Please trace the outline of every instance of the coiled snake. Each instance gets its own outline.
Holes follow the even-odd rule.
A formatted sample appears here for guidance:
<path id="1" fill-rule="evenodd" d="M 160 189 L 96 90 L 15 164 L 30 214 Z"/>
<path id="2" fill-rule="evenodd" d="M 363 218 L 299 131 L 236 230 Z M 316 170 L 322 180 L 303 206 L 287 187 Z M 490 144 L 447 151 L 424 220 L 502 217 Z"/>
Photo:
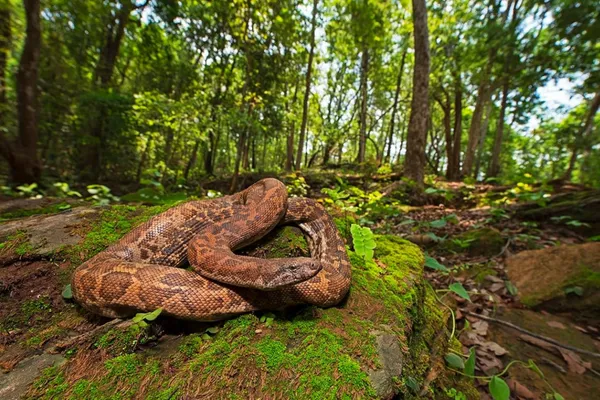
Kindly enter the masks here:
<path id="1" fill-rule="evenodd" d="M 216 199 L 201 201 L 191 201 L 169 209 L 134 229 L 113 245 L 76 268 L 72 280 L 73 296 L 88 311 L 107 317 L 128 317 L 137 312 L 149 312 L 161 307 L 164 314 L 183 319 L 206 321 L 223 319 L 233 315 L 264 309 L 275 309 L 298 304 L 310 304 L 325 307 L 337 304 L 345 297 L 350 285 L 350 265 L 343 242 L 331 218 L 320 204 L 308 198 L 288 198 L 285 186 L 277 179 L 263 179 L 242 192 Z M 261 259 L 236 255 L 233 251 L 260 239 L 277 225 L 294 222 L 306 233 L 312 258 Z M 188 259 L 193 271 L 180 268 Z"/>

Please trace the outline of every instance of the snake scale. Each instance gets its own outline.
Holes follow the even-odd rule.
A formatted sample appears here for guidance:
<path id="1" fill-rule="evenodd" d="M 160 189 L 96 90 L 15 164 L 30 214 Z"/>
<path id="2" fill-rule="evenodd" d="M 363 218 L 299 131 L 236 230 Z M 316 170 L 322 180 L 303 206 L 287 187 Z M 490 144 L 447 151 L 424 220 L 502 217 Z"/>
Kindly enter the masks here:
<path id="1" fill-rule="evenodd" d="M 277 179 L 262 179 L 242 192 L 210 200 L 187 202 L 167 210 L 134 229 L 117 242 L 78 267 L 72 276 L 72 287 L 75 300 L 89 311 L 106 317 L 125 318 L 137 312 L 149 312 L 161 307 L 164 314 L 183 319 L 202 321 L 213 321 L 256 310 L 277 309 L 292 305 L 309 304 L 326 307 L 339 303 L 348 292 L 351 280 L 350 265 L 343 240 L 331 218 L 320 203 L 306 198 L 288 198 L 285 185 Z M 236 255 L 234 251 L 260 239 L 278 224 L 295 223 L 304 231 L 312 257 L 265 259 Z M 188 260 L 193 270 L 181 268 Z"/>

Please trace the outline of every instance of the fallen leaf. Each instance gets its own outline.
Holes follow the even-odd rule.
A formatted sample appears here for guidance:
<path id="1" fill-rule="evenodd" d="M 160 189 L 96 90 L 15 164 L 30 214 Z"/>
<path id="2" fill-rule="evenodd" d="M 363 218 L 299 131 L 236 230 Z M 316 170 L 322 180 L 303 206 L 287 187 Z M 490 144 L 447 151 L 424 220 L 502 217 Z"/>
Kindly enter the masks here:
<path id="1" fill-rule="evenodd" d="M 563 329 L 563 330 L 566 329 L 565 325 L 557 321 L 547 321 L 547 325 L 554 328 Z"/>
<path id="2" fill-rule="evenodd" d="M 507 379 L 507 383 L 512 393 L 521 398 L 529 400 L 533 400 L 538 398 L 528 388 L 517 381 L 513 378 Z"/>
<path id="3" fill-rule="evenodd" d="M 475 333 L 481 336 L 486 336 L 487 334 L 488 329 L 489 325 L 486 321 L 478 320 L 472 324 L 472 328 Z"/>
<path id="4" fill-rule="evenodd" d="M 497 356 L 502 356 L 508 353 L 508 351 L 498 344 L 494 342 L 490 341 L 487 341 L 480 344 L 481 348 L 487 351 L 492 353 Z"/>
<path id="5" fill-rule="evenodd" d="M 585 373 L 586 369 L 591 369 L 591 362 L 585 362 L 575 353 L 569 350 L 559 348 L 559 351 L 567 364 L 569 371 L 573 372 L 580 375 Z"/>
<path id="6" fill-rule="evenodd" d="M 482 351 L 476 351 L 477 357 L 477 363 L 482 371 L 487 375 L 491 375 L 496 373 L 500 371 L 503 367 L 503 363 L 497 357 L 491 356 L 487 353 Z"/>
<path id="7" fill-rule="evenodd" d="M 461 311 L 459 310 L 458 309 L 455 313 L 455 319 L 458 320 L 459 320 L 463 318 L 463 315 Z"/>
<path id="8" fill-rule="evenodd" d="M 584 333 L 588 333 L 588 332 L 585 328 L 575 325 L 573 325 L 575 329 L 576 329 Z"/>
<path id="9" fill-rule="evenodd" d="M 485 275 L 485 280 L 487 280 L 494 283 L 503 283 L 504 281 L 496 276 L 491 275 L 487 275 L 486 277 Z"/>
<path id="10" fill-rule="evenodd" d="M 475 333 L 471 331 L 464 331 L 460 336 L 460 340 L 462 344 L 469 347 L 474 345 L 478 345 L 482 343 L 483 343 L 483 339 L 478 335 Z"/>

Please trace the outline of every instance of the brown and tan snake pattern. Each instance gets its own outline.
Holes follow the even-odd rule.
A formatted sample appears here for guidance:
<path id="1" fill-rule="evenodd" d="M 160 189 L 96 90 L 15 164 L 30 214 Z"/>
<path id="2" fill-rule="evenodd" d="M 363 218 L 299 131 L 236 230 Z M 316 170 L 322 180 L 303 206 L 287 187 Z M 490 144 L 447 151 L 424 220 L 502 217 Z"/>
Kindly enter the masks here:
<path id="1" fill-rule="evenodd" d="M 285 186 L 276 179 L 264 179 L 241 192 L 213 200 L 191 201 L 172 208 L 132 230 L 119 241 L 77 268 L 72 279 L 73 297 L 85 308 L 94 313 L 108 317 L 128 317 L 137 312 L 149 312 L 161 307 L 164 314 L 184 319 L 210 321 L 257 310 L 275 309 L 298 304 L 310 304 L 325 307 L 337 304 L 345 297 L 351 282 L 350 265 L 343 242 L 331 218 L 320 204 L 308 198 L 287 198 Z M 261 259 L 236 255 L 232 252 L 259 239 L 278 225 L 295 222 L 306 234 L 312 258 Z M 194 271 L 179 268 L 188 260 Z"/>

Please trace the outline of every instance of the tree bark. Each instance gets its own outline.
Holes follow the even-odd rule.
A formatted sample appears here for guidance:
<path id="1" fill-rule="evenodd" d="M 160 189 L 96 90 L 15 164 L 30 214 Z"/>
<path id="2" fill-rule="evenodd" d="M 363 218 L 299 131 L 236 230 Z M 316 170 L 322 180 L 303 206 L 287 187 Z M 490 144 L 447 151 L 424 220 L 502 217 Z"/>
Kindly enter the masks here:
<path id="1" fill-rule="evenodd" d="M 462 84 L 460 74 L 460 72 L 456 72 L 454 79 L 455 86 L 454 99 L 454 125 L 453 130 L 452 161 L 452 168 L 447 176 L 448 180 L 456 180 L 460 179 L 460 158 L 461 150 L 462 128 Z"/>
<path id="2" fill-rule="evenodd" d="M 185 168 L 184 173 L 184 177 L 186 181 L 188 180 L 190 171 L 193 169 L 197 160 L 197 155 L 200 144 L 200 140 L 196 139 L 192 153 Z"/>
<path id="3" fill-rule="evenodd" d="M 293 170 L 294 164 L 294 144 L 295 128 L 296 126 L 294 118 L 293 120 L 292 118 L 286 139 L 286 157 L 285 170 L 289 172 Z M 296 81 L 293 98 L 291 104 L 292 110 L 296 103 L 299 84 L 299 80 Z M 290 106 L 286 104 L 286 111 L 290 112 L 289 111 Z"/>
<path id="4" fill-rule="evenodd" d="M 493 101 L 490 101 L 486 106 L 485 113 L 481 129 L 479 140 L 477 146 L 477 155 L 475 165 L 474 177 L 477 179 L 479 175 L 485 145 L 485 141 L 487 136 L 488 129 L 492 108 Z"/>
<path id="5" fill-rule="evenodd" d="M 359 141 L 357 161 L 360 164 L 365 162 L 367 132 L 367 108 L 368 82 L 369 60 L 369 51 L 365 44 L 362 50 L 361 61 L 360 86 L 361 88 L 361 107 L 359 123 Z"/>
<path id="6" fill-rule="evenodd" d="M 17 76 L 17 86 L 18 140 L 14 143 L 9 142 L 0 130 L 0 151 L 9 163 L 12 182 L 16 184 L 25 184 L 40 181 L 42 169 L 37 152 L 38 130 L 38 92 L 37 88 L 41 41 L 40 0 L 24 0 L 26 23 L 26 35 L 25 42 L 21 56 Z"/>
<path id="7" fill-rule="evenodd" d="M 411 105 L 411 112 L 408 129 L 406 158 L 404 164 L 404 171 L 407 177 L 415 181 L 418 187 L 423 187 L 425 161 L 425 149 L 427 130 L 427 122 L 429 113 L 428 100 L 430 58 L 427 19 L 427 12 L 425 0 L 412 0 L 413 8 L 413 23 L 415 47 L 415 60 L 413 78 L 413 91 Z"/>
<path id="8" fill-rule="evenodd" d="M 399 97 L 401 87 L 404 68 L 408 45 L 405 45 L 402 56 L 400 69 L 398 75 L 394 97 L 394 101 L 391 115 L 389 135 L 387 147 L 387 152 L 385 158 L 385 162 L 391 162 L 391 150 L 393 141 L 396 115 L 398 107 Z M 405 39 L 408 40 L 408 37 Z"/>
<path id="9" fill-rule="evenodd" d="M 446 153 L 447 161 L 446 176 L 448 180 L 450 180 L 451 172 L 454 169 L 453 164 L 454 159 L 453 156 L 454 151 L 453 150 L 454 143 L 452 133 L 451 110 L 452 112 L 450 100 L 446 91 L 442 88 L 441 92 L 443 92 L 445 98 L 443 99 L 438 95 L 434 93 L 434 97 L 440 106 L 443 112 L 443 120 L 444 134 L 446 145 Z"/>
<path id="10" fill-rule="evenodd" d="M 315 45 L 315 33 L 317 25 L 318 0 L 313 0 L 312 20 L 311 37 L 309 56 L 307 67 L 305 90 L 303 102 L 303 110 L 301 127 L 296 158 L 296 169 L 300 170 L 302 159 L 302 155 L 304 148 L 308 118 L 308 113 L 312 71 L 312 66 L 314 57 Z"/>
<path id="11" fill-rule="evenodd" d="M 6 80 L 6 71 L 11 41 L 11 24 L 10 3 L 4 0 L 0 6 L 0 126 L 5 125 L 4 119 L 4 115 L 7 105 L 8 107 L 6 96 L 7 87 Z"/>
<path id="12" fill-rule="evenodd" d="M 590 103 L 590 108 L 579 134 L 574 143 L 570 159 L 568 168 L 562 178 L 563 180 L 568 181 L 572 178 L 572 174 L 576 163 L 579 151 L 583 149 L 586 144 L 585 141 L 592 131 L 594 118 L 600 107 L 600 91 L 598 91 Z"/>
<path id="13" fill-rule="evenodd" d="M 508 98 L 509 82 L 508 77 L 504 77 L 500 113 L 497 123 L 496 133 L 494 141 L 494 145 L 492 153 L 492 157 L 487 175 L 489 177 L 496 177 L 500 171 L 500 155 L 502 146 L 505 121 L 505 116 Z"/>

